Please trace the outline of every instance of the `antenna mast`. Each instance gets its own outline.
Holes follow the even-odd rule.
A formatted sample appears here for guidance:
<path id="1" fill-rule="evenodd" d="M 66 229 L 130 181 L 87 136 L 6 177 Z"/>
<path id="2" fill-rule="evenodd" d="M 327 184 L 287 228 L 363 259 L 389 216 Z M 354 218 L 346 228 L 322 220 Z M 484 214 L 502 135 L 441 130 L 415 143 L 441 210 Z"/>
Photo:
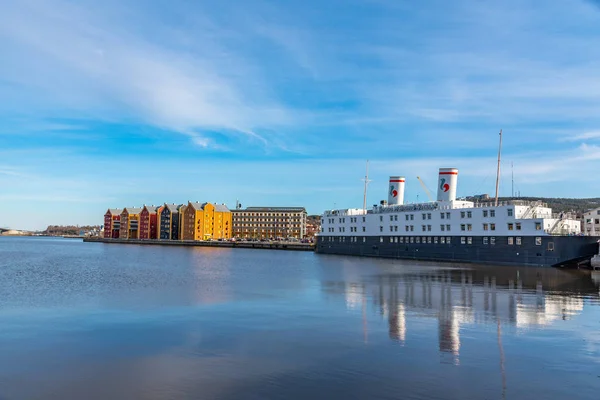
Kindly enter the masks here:
<path id="1" fill-rule="evenodd" d="M 495 204 L 495 206 L 498 206 L 499 187 L 500 173 L 501 159 L 502 139 L 502 128 L 499 133 L 500 139 L 498 154 L 497 176 L 496 183 Z"/>
<path id="2" fill-rule="evenodd" d="M 512 160 L 511 162 L 511 190 L 512 196 L 514 199 L 514 166 Z"/>
<path id="3" fill-rule="evenodd" d="M 363 213 L 367 214 L 366 213 L 366 209 L 367 193 L 367 187 L 369 182 L 371 182 L 368 178 L 368 170 L 369 162 L 367 159 L 366 164 L 366 174 L 364 179 L 364 185 L 363 204 Z"/>

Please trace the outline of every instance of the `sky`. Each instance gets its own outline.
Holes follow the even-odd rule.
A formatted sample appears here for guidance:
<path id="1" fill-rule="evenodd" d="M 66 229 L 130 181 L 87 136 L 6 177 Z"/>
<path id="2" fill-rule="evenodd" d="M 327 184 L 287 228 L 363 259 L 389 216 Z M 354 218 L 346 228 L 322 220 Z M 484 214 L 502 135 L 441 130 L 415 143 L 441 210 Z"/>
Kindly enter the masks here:
<path id="1" fill-rule="evenodd" d="M 366 159 L 369 163 L 368 205 L 386 198 L 389 175 L 406 175 L 406 202 L 428 201 L 416 175 L 435 190 L 438 167 L 460 168 L 458 196 L 494 192 L 499 132 L 503 129 L 503 154 L 500 196 L 512 195 L 511 174 L 516 192 L 532 197 L 599 197 L 600 157 L 600 0 L 505 0 L 497 3 L 474 0 L 304 0 L 270 1 L 62 0 L 0 0 L 0 227 L 41 230 L 50 224 L 101 224 L 107 208 L 193 201 L 224 203 L 233 208 L 237 199 L 244 206 L 304 206 L 313 215 L 331 208 L 361 208 Z"/>

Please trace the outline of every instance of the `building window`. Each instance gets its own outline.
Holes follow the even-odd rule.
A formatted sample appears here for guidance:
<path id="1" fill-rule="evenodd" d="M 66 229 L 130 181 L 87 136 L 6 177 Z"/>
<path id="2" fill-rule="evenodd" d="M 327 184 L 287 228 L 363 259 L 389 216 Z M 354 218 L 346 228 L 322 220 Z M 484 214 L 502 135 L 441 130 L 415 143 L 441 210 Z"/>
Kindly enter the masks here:
<path id="1" fill-rule="evenodd" d="M 390 221 L 393 221 L 393 215 L 390 215 Z"/>
<path id="2" fill-rule="evenodd" d="M 465 231 L 466 229 L 466 225 L 465 224 L 461 224 L 461 231 Z"/>
<path id="3" fill-rule="evenodd" d="M 487 225 L 489 224 L 485 223 L 483 225 L 483 229 L 484 231 L 488 231 L 489 226 Z"/>
<path id="4" fill-rule="evenodd" d="M 444 225 L 440 225 L 441 231 L 444 231 L 445 230 L 445 226 Z"/>
<path id="5" fill-rule="evenodd" d="M 409 215 L 407 213 L 405 216 L 406 221 L 410 220 L 409 219 Z"/>
<path id="6" fill-rule="evenodd" d="M 412 224 L 410 227 L 410 231 L 413 232 L 414 231 L 414 227 Z"/>
<path id="7" fill-rule="evenodd" d="M 494 237 L 490 237 L 490 243 L 491 245 L 495 245 L 496 238 Z"/>
<path id="8" fill-rule="evenodd" d="M 389 226 L 390 232 L 393 232 L 393 226 Z"/>
<path id="9" fill-rule="evenodd" d="M 486 245 L 488 244 L 488 237 L 483 237 L 483 244 Z"/>
<path id="10" fill-rule="evenodd" d="M 483 210 L 483 215 L 484 219 L 486 217 L 488 217 L 488 210 Z"/>
<path id="11" fill-rule="evenodd" d="M 380 232 L 383 232 L 383 226 L 380 226 Z"/>
<path id="12" fill-rule="evenodd" d="M 496 227 L 497 226 L 493 223 L 490 224 L 490 229 L 491 231 L 495 231 Z"/>
<path id="13" fill-rule="evenodd" d="M 427 219 L 430 220 L 431 220 L 432 216 L 432 214 L 430 213 L 427 214 Z"/>
<path id="14" fill-rule="evenodd" d="M 516 230 L 519 230 L 520 232 L 521 228 L 521 223 L 516 223 Z"/>
<path id="15" fill-rule="evenodd" d="M 469 211 L 467 213 L 467 218 L 472 218 L 472 213 L 473 212 Z"/>
<path id="16" fill-rule="evenodd" d="M 472 231 L 472 224 L 467 224 L 467 231 Z"/>
<path id="17" fill-rule="evenodd" d="M 426 232 L 426 225 L 422 225 L 422 231 L 425 232 Z"/>
<path id="18" fill-rule="evenodd" d="M 441 214 L 440 212 L 441 219 L 444 219 L 445 215 L 445 214 L 443 211 Z"/>
<path id="19" fill-rule="evenodd" d="M 508 237 L 507 240 L 508 245 L 513 245 L 514 243 L 513 237 Z"/>
<path id="20" fill-rule="evenodd" d="M 512 223 L 508 223 L 508 230 L 510 231 L 514 230 L 514 224 Z"/>
<path id="21" fill-rule="evenodd" d="M 424 212 L 422 215 L 422 219 L 425 220 L 426 220 L 426 215 Z"/>
<path id="22" fill-rule="evenodd" d="M 366 227 L 363 226 L 362 229 L 363 233 L 364 232 L 366 231 Z"/>
<path id="23" fill-rule="evenodd" d="M 461 211 L 460 216 L 461 214 L 461 218 L 465 218 L 465 212 L 463 211 Z"/>
<path id="24" fill-rule="evenodd" d="M 405 231 L 408 232 L 409 232 L 409 227 L 407 224 L 405 227 Z"/>
<path id="25" fill-rule="evenodd" d="M 535 240 L 535 242 L 537 246 L 541 246 L 542 244 L 542 238 L 540 237 L 536 237 Z"/>
<path id="26" fill-rule="evenodd" d="M 467 240 L 467 242 L 469 245 L 472 244 L 472 237 L 468 237 Z"/>
<path id="27" fill-rule="evenodd" d="M 428 225 L 427 227 L 427 231 L 430 232 L 432 229 L 431 225 Z"/>
<path id="28" fill-rule="evenodd" d="M 394 215 L 394 221 L 398 221 L 398 215 Z"/>
<path id="29" fill-rule="evenodd" d="M 448 212 L 446 214 L 446 219 L 450 219 L 451 218 L 451 214 L 452 213 Z"/>
<path id="30" fill-rule="evenodd" d="M 383 216 L 380 216 L 380 222 L 383 222 Z"/>
<path id="31" fill-rule="evenodd" d="M 398 225 L 394 226 L 394 231 L 397 232 L 398 230 L 398 226 L 396 226 Z"/>
<path id="32" fill-rule="evenodd" d="M 495 217 L 495 210 L 490 210 L 490 217 Z"/>
<path id="33" fill-rule="evenodd" d="M 410 219 L 411 221 L 414 220 L 414 214 L 410 214 Z"/>
<path id="34" fill-rule="evenodd" d="M 522 244 L 521 237 L 516 237 L 516 245 L 520 245 Z"/>
<path id="35" fill-rule="evenodd" d="M 514 209 L 511 208 L 507 209 L 507 213 L 508 217 L 512 217 L 513 215 L 513 210 Z"/>
<path id="36" fill-rule="evenodd" d="M 446 231 L 448 231 L 448 233 L 451 229 L 451 225 L 447 224 L 446 227 Z"/>
<path id="37" fill-rule="evenodd" d="M 466 244 L 466 239 L 465 237 L 461 237 L 461 243 L 462 245 Z"/>

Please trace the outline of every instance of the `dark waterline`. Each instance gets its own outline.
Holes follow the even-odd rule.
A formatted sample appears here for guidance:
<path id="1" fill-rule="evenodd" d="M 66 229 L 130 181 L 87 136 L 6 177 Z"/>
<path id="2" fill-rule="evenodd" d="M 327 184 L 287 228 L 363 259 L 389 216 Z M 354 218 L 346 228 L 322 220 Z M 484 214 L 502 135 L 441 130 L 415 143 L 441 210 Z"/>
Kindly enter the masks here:
<path id="1" fill-rule="evenodd" d="M 450 265 L 318 255 L 312 253 L 257 250 L 112 245 L 51 238 L 0 238 L 0 399 L 447 399 L 600 399 L 600 336 L 599 277 L 585 271 L 502 267 L 498 268 Z"/>

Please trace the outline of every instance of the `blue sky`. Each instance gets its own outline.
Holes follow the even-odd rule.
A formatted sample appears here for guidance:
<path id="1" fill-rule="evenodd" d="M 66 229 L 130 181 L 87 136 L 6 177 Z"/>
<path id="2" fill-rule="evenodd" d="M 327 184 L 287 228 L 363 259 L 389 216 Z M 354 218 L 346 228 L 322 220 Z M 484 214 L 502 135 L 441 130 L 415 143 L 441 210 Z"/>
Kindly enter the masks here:
<path id="1" fill-rule="evenodd" d="M 502 195 L 510 195 L 510 164 L 514 163 L 516 189 L 529 196 L 600 197 L 597 181 L 600 161 L 600 6 L 596 1 L 510 0 L 499 2 L 427 0 L 227 1 L 102 1 L 22 0 L 3 3 L 0 23 L 0 226 L 35 230 L 50 224 L 100 224 L 106 208 L 194 200 L 233 204 L 306 206 L 311 214 L 333 207 L 361 207 L 365 159 L 371 160 L 370 205 L 386 196 L 387 176 L 399 174 L 407 177 L 406 201 L 426 200 L 415 176 L 420 175 L 433 189 L 438 166 L 460 168 L 458 196 L 494 191 L 498 130 L 505 131 Z"/>

